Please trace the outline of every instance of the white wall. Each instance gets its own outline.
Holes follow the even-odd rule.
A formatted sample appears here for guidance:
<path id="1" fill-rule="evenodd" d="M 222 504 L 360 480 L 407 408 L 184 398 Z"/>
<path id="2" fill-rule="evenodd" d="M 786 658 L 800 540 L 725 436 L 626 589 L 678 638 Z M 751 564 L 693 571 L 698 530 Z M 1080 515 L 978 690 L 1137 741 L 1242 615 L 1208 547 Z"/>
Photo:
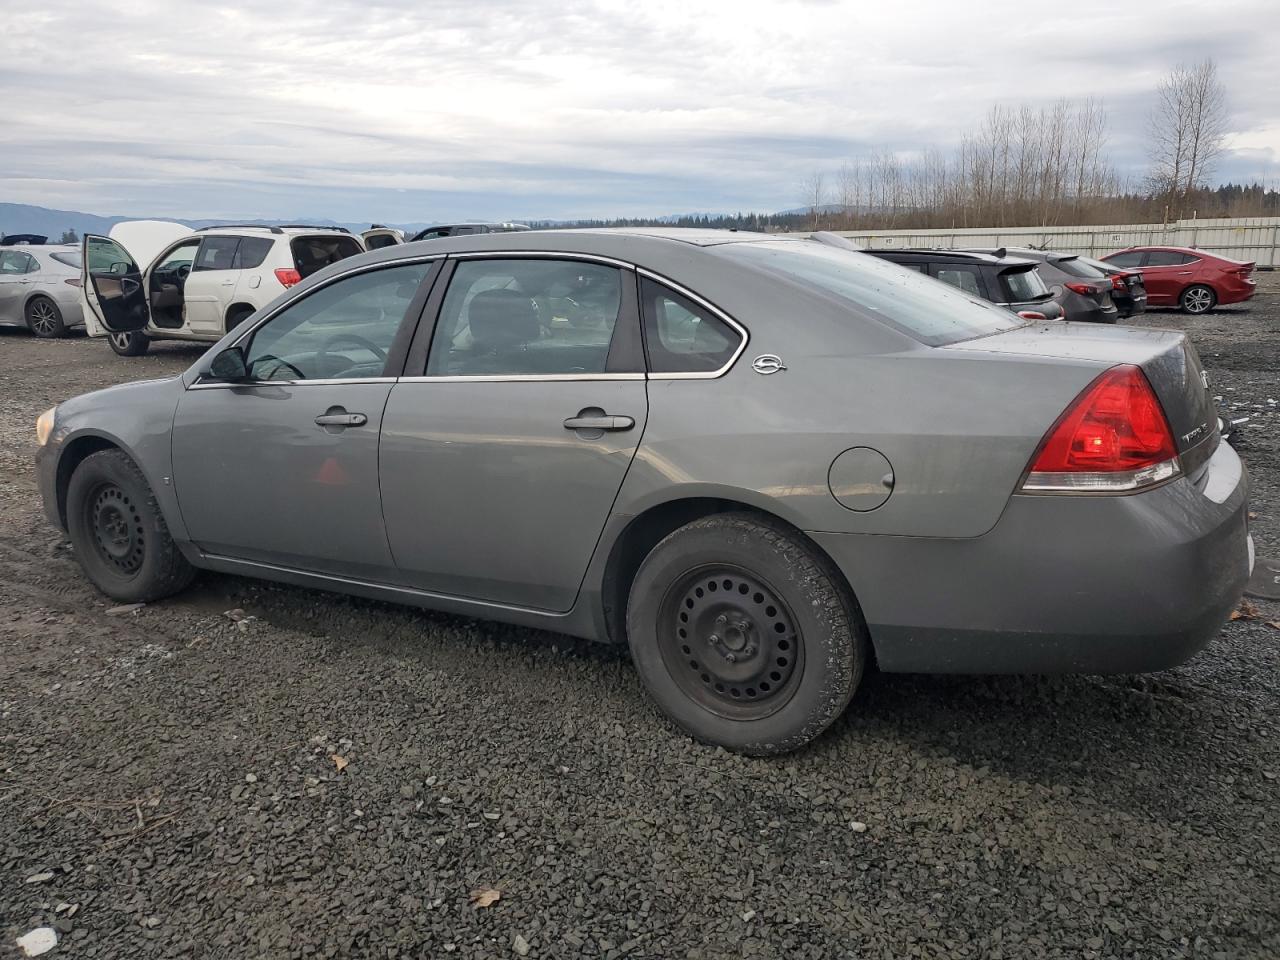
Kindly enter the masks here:
<path id="1" fill-rule="evenodd" d="M 1125 247 L 1137 245 L 1166 245 L 1198 248 L 1233 259 L 1256 262 L 1259 267 L 1280 267 L 1277 245 L 1280 238 L 1280 217 L 1185 220 L 1167 224 L 1139 224 L 1092 226 L 1017 227 L 995 228 L 838 231 L 842 235 L 867 248 L 1029 246 L 1097 257 Z"/>

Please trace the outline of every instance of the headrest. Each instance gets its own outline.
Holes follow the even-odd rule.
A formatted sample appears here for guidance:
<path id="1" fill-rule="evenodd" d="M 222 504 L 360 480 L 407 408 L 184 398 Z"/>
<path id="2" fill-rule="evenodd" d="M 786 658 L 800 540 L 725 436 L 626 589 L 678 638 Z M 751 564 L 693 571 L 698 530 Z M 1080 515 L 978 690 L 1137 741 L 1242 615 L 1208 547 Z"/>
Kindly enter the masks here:
<path id="1" fill-rule="evenodd" d="M 540 334 L 539 312 L 536 302 L 526 294 L 510 289 L 496 289 L 478 292 L 469 303 L 468 318 L 471 335 L 477 346 L 483 349 L 490 349 L 521 345 L 537 340 Z"/>

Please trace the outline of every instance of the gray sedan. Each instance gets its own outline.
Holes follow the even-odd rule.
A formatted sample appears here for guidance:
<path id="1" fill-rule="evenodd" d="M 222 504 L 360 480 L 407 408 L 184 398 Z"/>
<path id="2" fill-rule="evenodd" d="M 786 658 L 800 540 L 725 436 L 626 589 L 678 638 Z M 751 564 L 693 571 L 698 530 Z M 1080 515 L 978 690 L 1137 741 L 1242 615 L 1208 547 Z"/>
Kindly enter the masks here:
<path id="1" fill-rule="evenodd" d="M 0 247 L 0 326 L 25 326 L 38 337 L 51 338 L 64 336 L 71 328 L 84 325 L 80 302 L 80 250 L 74 246 L 17 245 Z"/>
<path id="2" fill-rule="evenodd" d="M 696 738 L 753 753 L 783 752 L 813 739 L 843 712 L 866 670 L 947 672 L 1134 671 L 1166 668 L 1190 657 L 1214 636 L 1239 596 L 1251 568 L 1244 466 L 1222 438 L 1199 358 L 1181 333 L 1026 321 L 930 279 L 817 239 L 700 231 L 579 231 L 480 235 L 393 246 L 336 263 L 287 291 L 175 379 L 127 384 L 68 400 L 39 418 L 38 474 L 49 520 L 67 530 L 87 577 L 117 601 L 156 601 L 185 587 L 199 568 L 259 577 L 629 644 L 639 675 L 662 710 Z M 128 324 L 133 286 L 121 284 L 115 323 Z"/>

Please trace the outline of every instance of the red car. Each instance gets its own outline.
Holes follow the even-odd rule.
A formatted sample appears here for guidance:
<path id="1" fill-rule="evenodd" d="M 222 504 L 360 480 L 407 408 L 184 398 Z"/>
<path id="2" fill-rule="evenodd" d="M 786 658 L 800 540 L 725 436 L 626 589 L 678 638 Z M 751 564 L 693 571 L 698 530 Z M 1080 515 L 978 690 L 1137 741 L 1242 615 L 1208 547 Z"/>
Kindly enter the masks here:
<path id="1" fill-rule="evenodd" d="M 1238 261 L 1210 254 L 1199 249 L 1161 246 L 1133 247 L 1104 256 L 1102 260 L 1116 267 L 1141 271 L 1150 306 L 1176 306 L 1190 314 L 1206 313 L 1217 305 L 1242 302 L 1252 297 L 1256 290 L 1256 282 L 1251 275 L 1256 263 Z"/>

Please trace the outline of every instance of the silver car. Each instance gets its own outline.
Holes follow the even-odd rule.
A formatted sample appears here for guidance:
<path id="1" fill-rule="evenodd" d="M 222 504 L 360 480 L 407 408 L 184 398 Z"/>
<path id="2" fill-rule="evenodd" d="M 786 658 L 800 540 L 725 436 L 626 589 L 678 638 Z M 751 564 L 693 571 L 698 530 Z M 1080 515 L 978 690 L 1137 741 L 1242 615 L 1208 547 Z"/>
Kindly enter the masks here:
<path id="1" fill-rule="evenodd" d="M 707 231 L 578 231 L 478 235 L 393 246 L 336 263 L 295 286 L 227 336 L 180 377 L 114 387 L 69 400 L 39 418 L 38 474 L 49 519 L 66 530 L 88 578 L 118 601 L 155 601 L 185 587 L 198 568 L 259 577 L 629 644 L 638 672 L 660 708 L 696 738 L 753 753 L 785 752 L 814 738 L 843 712 L 866 670 L 947 672 L 1142 671 L 1179 664 L 1214 636 L 1243 589 L 1251 567 L 1244 466 L 1224 441 L 1197 354 L 1180 332 L 1024 321 L 1009 312 L 878 259 L 812 239 Z"/>
<path id="2" fill-rule="evenodd" d="M 0 326 L 24 326 L 39 338 L 63 337 L 72 327 L 82 327 L 84 323 L 80 302 L 80 249 L 73 245 L 22 245 L 0 246 Z"/>

